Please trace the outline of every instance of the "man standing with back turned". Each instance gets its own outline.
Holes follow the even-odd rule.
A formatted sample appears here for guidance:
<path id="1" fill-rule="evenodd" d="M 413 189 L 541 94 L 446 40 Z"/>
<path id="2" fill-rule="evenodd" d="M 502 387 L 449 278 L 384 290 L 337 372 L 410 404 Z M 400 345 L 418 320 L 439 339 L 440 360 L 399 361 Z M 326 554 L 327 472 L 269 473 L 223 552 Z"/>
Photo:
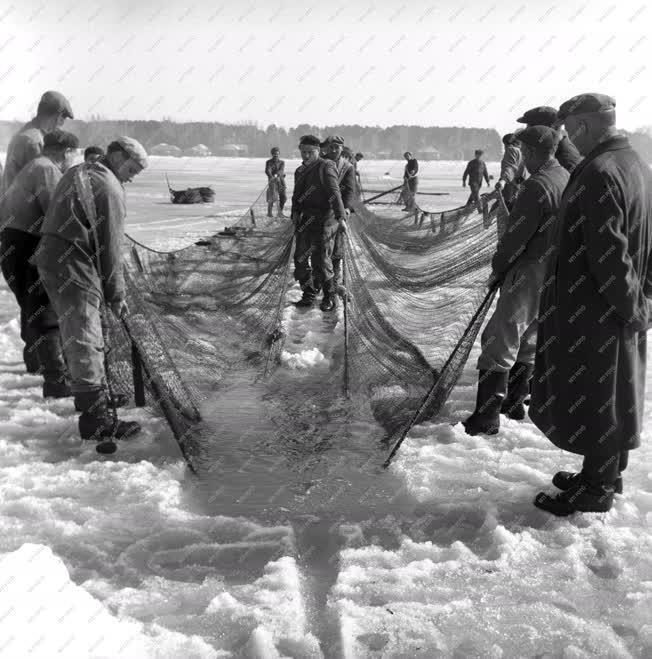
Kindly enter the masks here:
<path id="1" fill-rule="evenodd" d="M 136 422 L 115 421 L 108 409 L 108 397 L 105 389 L 104 342 L 101 317 L 105 303 L 118 319 L 128 313 L 125 297 L 122 248 L 126 210 L 123 183 L 130 181 L 147 166 L 147 155 L 142 145 L 132 138 L 123 137 L 108 145 L 107 155 L 96 163 L 79 165 L 66 172 L 57 188 L 41 230 L 42 238 L 33 261 L 37 266 L 48 296 L 57 315 L 76 406 L 80 410 L 79 431 L 83 440 L 123 439 L 140 432 L 140 426 Z"/>
<path id="2" fill-rule="evenodd" d="M 558 448 L 584 456 L 580 473 L 558 472 L 551 482 L 563 492 L 554 496 L 539 492 L 534 505 L 560 517 L 576 512 L 606 512 L 612 507 L 614 492 L 623 491 L 622 473 L 628 462 L 628 451 L 640 445 L 646 371 L 646 339 L 652 316 L 652 174 L 649 167 L 616 129 L 615 99 L 602 94 L 588 93 L 574 97 L 560 106 L 559 117 L 584 159 L 574 170 L 560 206 L 556 262 L 552 264 L 541 300 L 539 333 L 529 416 Z"/>

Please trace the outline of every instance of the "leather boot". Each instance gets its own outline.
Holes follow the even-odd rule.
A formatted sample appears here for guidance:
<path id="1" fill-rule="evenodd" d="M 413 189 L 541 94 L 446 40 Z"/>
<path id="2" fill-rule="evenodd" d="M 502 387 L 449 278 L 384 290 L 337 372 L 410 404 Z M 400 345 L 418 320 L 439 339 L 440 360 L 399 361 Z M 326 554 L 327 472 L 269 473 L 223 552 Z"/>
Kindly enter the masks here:
<path id="1" fill-rule="evenodd" d="M 552 484 L 560 490 L 565 491 L 577 486 L 583 475 L 579 472 L 558 471 L 552 478 Z M 622 476 L 618 476 L 613 485 L 615 494 L 623 494 L 623 481 Z"/>
<path id="2" fill-rule="evenodd" d="M 312 285 L 306 285 L 302 287 L 303 289 L 303 294 L 301 299 L 295 303 L 295 306 L 302 308 L 309 308 L 313 306 L 315 301 L 316 295 L 316 291 Z"/>
<path id="3" fill-rule="evenodd" d="M 555 496 L 542 492 L 538 493 L 534 501 L 534 506 L 557 516 L 567 516 L 576 512 L 606 512 L 610 510 L 613 504 L 614 490 L 614 485 L 605 483 L 593 483 L 580 476 L 570 488 Z"/>
<path id="4" fill-rule="evenodd" d="M 330 279 L 324 283 L 324 293 L 322 301 L 320 305 L 320 309 L 324 312 L 328 312 L 333 311 L 337 308 L 337 296 L 335 292 L 335 284 L 334 279 Z"/>
<path id="5" fill-rule="evenodd" d="M 107 398 L 104 390 L 99 389 L 94 391 L 75 394 L 75 403 L 81 411 L 78 426 L 82 439 L 100 441 L 107 439 L 127 439 L 139 433 L 141 428 L 137 422 L 123 421 L 114 418 L 108 408 Z"/>
<path id="6" fill-rule="evenodd" d="M 60 339 L 58 332 L 51 332 L 39 337 L 38 342 L 34 345 L 40 364 L 40 371 L 44 379 L 42 392 L 44 398 L 63 398 L 72 396 L 72 393 L 66 381 L 67 370 L 62 351 Z"/>
<path id="7" fill-rule="evenodd" d="M 463 423 L 467 434 L 471 435 L 484 434 L 496 434 L 500 427 L 500 411 L 507 387 L 508 373 L 497 371 L 479 371 L 479 376 L 475 411 Z"/>
<path id="8" fill-rule="evenodd" d="M 525 411 L 524 402 L 529 394 L 529 385 L 534 369 L 533 365 L 528 364 L 521 362 L 516 362 L 509 373 L 507 394 L 501 408 L 501 412 L 513 420 L 523 420 L 525 417 Z"/>

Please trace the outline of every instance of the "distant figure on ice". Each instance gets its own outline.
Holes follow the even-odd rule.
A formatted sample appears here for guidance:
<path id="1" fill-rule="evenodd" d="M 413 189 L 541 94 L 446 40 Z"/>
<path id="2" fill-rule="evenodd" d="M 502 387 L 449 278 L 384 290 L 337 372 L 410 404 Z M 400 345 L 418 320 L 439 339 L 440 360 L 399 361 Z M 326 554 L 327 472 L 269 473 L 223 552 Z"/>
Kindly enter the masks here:
<path id="1" fill-rule="evenodd" d="M 353 208 L 356 187 L 354 167 L 350 160 L 351 152 L 348 148 L 346 157 L 344 153 L 344 139 L 337 135 L 327 137 L 327 158 L 335 163 L 342 201 L 347 220 Z M 344 256 L 344 233 L 341 229 L 337 231 L 332 257 L 334 281 L 336 289 L 342 285 L 342 263 Z M 337 307 L 337 294 L 333 298 L 333 308 Z"/>
<path id="2" fill-rule="evenodd" d="M 652 321 L 652 174 L 648 165 L 631 146 L 627 138 L 616 131 L 615 99 L 601 94 L 583 94 L 570 99 L 560 106 L 559 120 L 565 123 L 569 136 L 584 158 L 573 172 L 561 203 L 558 232 L 553 246 L 555 257 L 549 271 L 550 284 L 543 291 L 539 316 L 540 322 L 529 415 L 541 431 L 559 448 L 584 457 L 580 473 L 557 472 L 552 483 L 564 492 L 555 496 L 541 493 L 535 499 L 536 506 L 557 515 L 567 515 L 576 511 L 603 512 L 611 508 L 615 492 L 623 491 L 622 474 L 628 462 L 628 451 L 640 445 L 646 374 L 646 337 Z"/>
<path id="3" fill-rule="evenodd" d="M 547 106 L 540 106 L 529 110 L 516 120 L 520 123 L 525 123 L 527 128 L 534 125 L 542 125 L 557 128 L 558 122 L 558 112 L 553 107 Z M 583 158 L 575 146 L 570 140 L 564 131 L 560 131 L 561 137 L 555 156 L 559 163 L 570 173 L 579 163 Z"/>
<path id="4" fill-rule="evenodd" d="M 20 170 L 31 160 L 41 155 L 44 135 L 62 126 L 66 118 L 73 118 L 73 113 L 69 102 L 63 95 L 55 91 L 47 91 L 42 96 L 38 105 L 36 116 L 21 128 L 13 137 L 8 146 L 3 177 L 3 191 L 9 187 Z"/>
<path id="5" fill-rule="evenodd" d="M 135 422 L 115 421 L 110 413 L 104 362 L 104 342 L 101 317 L 106 304 L 118 319 L 128 313 L 123 272 L 123 257 L 124 221 L 126 213 L 124 183 L 129 182 L 147 166 L 147 155 L 141 144 L 130 137 L 122 137 L 108 145 L 107 155 L 95 164 L 74 167 L 64 174 L 53 198 L 41 231 L 42 237 L 34 260 L 52 305 L 57 314 L 76 407 L 80 411 L 79 432 L 84 440 L 125 439 L 139 432 L 141 427 Z"/>
<path id="6" fill-rule="evenodd" d="M 38 365 L 38 370 L 44 378 L 42 392 L 44 398 L 52 397 L 59 398 L 70 396 L 71 392 L 66 382 L 66 368 L 63 358 L 57 318 L 39 278 L 38 270 L 29 262 L 39 243 L 41 226 L 62 175 L 72 164 L 79 142 L 75 135 L 57 129 L 46 134 L 43 140 L 43 153 L 26 164 L 20 171 L 4 194 L 0 203 L 0 260 L 3 274 L 20 307 L 21 325 L 25 332 L 22 337 L 27 345 L 26 350 Z"/>
<path id="7" fill-rule="evenodd" d="M 418 186 L 418 175 L 419 165 L 417 159 L 412 156 L 411 152 L 404 152 L 404 157 L 407 161 L 404 170 L 404 181 L 402 193 L 401 193 L 405 206 L 402 211 L 410 211 L 414 210 L 415 204 L 415 197 Z"/>
<path id="8" fill-rule="evenodd" d="M 43 147 L 43 140 L 45 135 L 61 127 L 67 118 L 73 118 L 72 110 L 68 101 L 63 95 L 55 91 L 47 91 L 42 96 L 38 105 L 36 116 L 22 127 L 12 138 L 8 146 L 2 182 L 2 191 L 7 190 L 10 186 L 18 173 L 28 162 L 41 155 Z M 23 356 L 27 372 L 32 373 L 38 373 L 40 367 L 35 350 L 31 349 L 35 337 L 30 336 L 31 329 L 21 313 L 21 336 L 25 344 Z"/>
<path id="9" fill-rule="evenodd" d="M 277 146 L 271 149 L 271 158 L 266 161 L 265 168 L 265 173 L 268 179 L 267 198 L 267 217 L 273 217 L 273 204 L 278 201 L 278 216 L 282 217 L 283 213 L 283 209 L 286 202 L 286 192 L 285 173 L 284 169 L 285 165 L 284 161 L 280 159 L 280 150 Z"/>
<path id="10" fill-rule="evenodd" d="M 96 162 L 101 159 L 105 155 L 104 151 L 101 147 L 97 146 L 90 146 L 85 149 L 84 154 L 84 162 L 88 164 L 92 164 Z"/>
<path id="11" fill-rule="evenodd" d="M 503 157 L 501 163 L 501 170 L 499 179 L 495 186 L 495 189 L 501 191 L 507 209 L 511 211 L 513 205 L 520 186 L 525 179 L 525 165 L 520 148 L 518 137 L 514 133 L 510 133 L 503 136 L 502 140 L 505 148 Z"/>
<path id="12" fill-rule="evenodd" d="M 311 134 L 300 138 L 299 148 L 303 163 L 295 172 L 295 182 L 292 200 L 292 217 L 295 223 L 295 231 L 294 278 L 300 282 L 303 293 L 302 299 L 295 304 L 300 307 L 312 307 L 320 288 L 325 292 L 320 307 L 323 311 L 329 311 L 335 308 L 335 284 L 332 258 L 336 235 L 340 231 L 346 231 L 346 215 L 340 191 L 336 167 L 332 161 L 320 158 L 320 140 Z"/>
<path id="13" fill-rule="evenodd" d="M 480 190 L 482 185 L 483 177 L 488 186 L 490 181 L 486 165 L 482 158 L 483 150 L 476 150 L 474 159 L 468 162 L 465 170 L 463 174 L 463 187 L 466 187 L 466 182 L 468 177 L 471 192 L 466 204 L 467 206 L 471 205 L 475 205 L 478 210 L 481 210 Z"/>
<path id="14" fill-rule="evenodd" d="M 558 132 L 548 127 L 536 126 L 522 130 L 520 134 L 525 164 L 532 175 L 526 180 L 507 220 L 506 230 L 499 242 L 492 260 L 493 278 L 502 284 L 497 305 L 481 336 L 482 349 L 477 365 L 479 376 L 475 411 L 464 423 L 467 434 L 495 434 L 499 431 L 501 411 L 513 419 L 522 420 L 525 415 L 523 402 L 527 395 L 534 366 L 540 292 L 544 284 L 551 243 L 556 230 L 560 201 L 570 175 L 554 157 L 559 137 Z"/>

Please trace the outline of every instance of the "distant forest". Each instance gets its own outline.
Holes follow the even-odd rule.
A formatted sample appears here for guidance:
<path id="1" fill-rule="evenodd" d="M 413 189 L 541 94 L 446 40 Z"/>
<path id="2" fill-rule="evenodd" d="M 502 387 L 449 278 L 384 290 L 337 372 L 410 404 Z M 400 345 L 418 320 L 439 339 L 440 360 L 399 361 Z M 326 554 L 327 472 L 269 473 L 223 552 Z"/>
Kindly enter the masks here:
<path id="1" fill-rule="evenodd" d="M 87 122 L 76 120 L 67 122 L 65 128 L 77 134 L 83 147 L 93 144 L 105 147 L 118 135 L 129 135 L 139 140 L 149 150 L 160 144 L 172 145 L 184 153 L 198 145 L 204 145 L 213 155 L 267 157 L 271 147 L 278 146 L 286 157 L 298 156 L 297 146 L 300 135 L 314 134 L 324 137 L 331 134 L 341 135 L 353 150 L 363 152 L 367 158 L 384 158 L 399 159 L 407 149 L 420 159 L 465 160 L 472 158 L 475 149 L 483 149 L 486 160 L 500 160 L 503 151 L 500 134 L 494 129 L 451 127 L 395 126 L 384 128 L 376 126 L 342 125 L 320 127 L 302 124 L 288 130 L 272 124 L 264 129 L 250 122 L 231 124 L 201 122 L 179 123 L 168 121 L 116 121 L 93 118 Z M 647 161 L 652 163 L 652 128 L 645 128 L 633 133 L 627 133 L 635 147 Z M 19 122 L 0 121 L 0 148 L 6 148 L 11 136 L 20 126 Z"/>

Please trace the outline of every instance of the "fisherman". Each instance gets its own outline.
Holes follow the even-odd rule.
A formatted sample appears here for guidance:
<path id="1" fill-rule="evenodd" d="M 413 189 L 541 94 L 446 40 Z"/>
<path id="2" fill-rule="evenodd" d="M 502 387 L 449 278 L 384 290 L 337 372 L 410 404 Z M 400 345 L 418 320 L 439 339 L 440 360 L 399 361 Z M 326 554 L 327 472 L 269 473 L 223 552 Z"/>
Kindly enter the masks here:
<path id="1" fill-rule="evenodd" d="M 402 194 L 405 204 L 405 208 L 401 209 L 404 211 L 413 211 L 415 204 L 415 197 L 418 185 L 418 173 L 419 167 L 417 159 L 412 156 L 411 152 L 404 152 L 404 158 L 407 160 L 404 171 L 404 182 Z"/>
<path id="2" fill-rule="evenodd" d="M 357 187 L 357 194 L 356 198 L 360 201 L 364 200 L 363 199 L 363 194 L 361 182 L 361 175 L 358 166 L 359 162 L 364 158 L 364 154 L 360 152 L 357 152 L 352 162 L 355 168 L 355 175 Z"/>
<path id="3" fill-rule="evenodd" d="M 520 123 L 525 123 L 527 127 L 535 125 L 542 125 L 557 128 L 558 120 L 558 112 L 553 107 L 547 106 L 540 106 L 527 111 L 516 121 Z M 557 149 L 555 156 L 558 161 L 567 171 L 572 172 L 582 159 L 582 157 L 577 149 L 570 140 L 565 132 L 560 131 L 562 136 Z"/>
<path id="4" fill-rule="evenodd" d="M 2 182 L 2 191 L 7 190 L 20 170 L 31 160 L 41 155 L 44 135 L 62 126 L 65 121 L 66 117 L 73 118 L 72 110 L 68 101 L 63 95 L 55 91 L 47 91 L 42 96 L 38 105 L 36 116 L 21 128 L 12 138 L 8 146 Z M 37 357 L 36 350 L 30 349 L 36 337 L 31 335 L 31 328 L 25 324 L 25 319 L 21 313 L 21 336 L 26 344 L 23 351 L 23 358 L 27 372 L 35 374 L 39 372 L 40 364 Z"/>
<path id="5" fill-rule="evenodd" d="M 304 295 L 296 306 L 303 307 L 311 307 L 319 290 L 323 288 L 324 294 L 320 308 L 324 311 L 332 311 L 335 307 L 335 284 L 332 258 L 335 240 L 338 231 L 346 231 L 346 215 L 340 191 L 335 163 L 319 157 L 320 149 L 320 139 L 312 135 L 301 136 L 299 147 L 303 163 L 295 172 L 295 182 L 292 200 L 292 217 L 295 223 L 295 235 L 296 239 L 294 259 L 295 267 L 294 276 L 300 283 Z"/>
<path id="6" fill-rule="evenodd" d="M 125 439 L 139 432 L 141 427 L 135 422 L 114 420 L 108 409 L 109 401 L 105 387 L 104 342 L 102 327 L 103 306 L 107 305 L 118 320 L 129 314 L 125 297 L 122 247 L 126 209 L 123 184 L 130 181 L 147 166 L 147 155 L 141 144 L 130 137 L 122 137 L 108 145 L 106 156 L 96 163 L 79 165 L 66 172 L 57 188 L 41 230 L 42 238 L 34 260 L 52 305 L 58 317 L 66 361 L 70 370 L 71 386 L 80 415 L 78 429 L 83 440 Z"/>
<path id="7" fill-rule="evenodd" d="M 344 139 L 340 136 L 336 135 L 327 137 L 327 158 L 335 163 L 340 191 L 347 221 L 354 208 L 356 186 L 355 179 L 355 170 L 350 160 L 351 152 L 344 144 Z M 334 277 L 334 283 L 337 290 L 342 284 L 342 262 L 344 255 L 344 233 L 340 230 L 336 234 L 332 257 Z M 335 308 L 337 305 L 337 294 L 333 298 Z M 343 155 L 346 148 L 347 156 Z"/>
<path id="8" fill-rule="evenodd" d="M 277 199 L 278 194 L 278 216 L 282 217 L 283 213 L 283 209 L 286 202 L 286 192 L 285 173 L 284 169 L 285 165 L 284 161 L 280 159 L 280 149 L 274 146 L 271 150 L 271 158 L 266 161 L 265 168 L 265 173 L 268 179 L 267 198 L 268 209 L 267 216 L 272 217 L 273 204 Z"/>
<path id="9" fill-rule="evenodd" d="M 481 207 L 481 203 L 479 191 L 481 189 L 483 177 L 488 186 L 490 181 L 486 165 L 482 158 L 483 150 L 475 150 L 475 155 L 474 159 L 468 162 L 463 175 L 463 187 L 466 187 L 466 182 L 468 177 L 471 193 L 465 205 L 475 205 L 480 211 Z"/>
<path id="10" fill-rule="evenodd" d="M 561 203 L 555 261 L 551 266 L 541 302 L 540 320 L 530 417 L 556 447 L 584 457 L 580 473 L 558 472 L 551 482 L 563 492 L 554 496 L 539 492 L 534 505 L 555 515 L 566 516 L 576 511 L 603 512 L 611 509 L 615 492 L 623 490 L 622 474 L 628 462 L 628 451 L 640 446 L 646 375 L 646 334 L 652 323 L 652 174 L 649 167 L 616 128 L 615 99 L 602 94 L 588 93 L 575 96 L 561 105 L 558 116 L 584 160 L 574 169 Z"/>
<path id="11" fill-rule="evenodd" d="M 501 410 L 511 418 L 521 420 L 525 415 L 523 402 L 529 391 L 529 383 L 534 366 L 540 291 L 544 285 L 547 263 L 554 234 L 561 197 L 570 175 L 555 159 L 559 135 L 555 130 L 543 125 L 523 129 L 519 136 L 522 145 L 524 162 L 532 175 L 526 180 L 507 220 L 506 230 L 501 239 L 492 260 L 492 281 L 500 284 L 500 294 L 496 307 L 481 336 L 482 349 L 477 365 L 479 376 L 475 411 L 464 423 L 467 434 L 474 435 L 481 433 L 494 434 L 499 431 Z"/>
<path id="12" fill-rule="evenodd" d="M 85 149 L 84 154 L 84 162 L 88 164 L 93 164 L 105 156 L 104 151 L 101 147 L 97 146 L 90 146 Z"/>
<path id="13" fill-rule="evenodd" d="M 18 133 L 14 135 L 8 146 L 3 177 L 3 190 L 8 189 L 19 171 L 31 160 L 41 155 L 44 135 L 62 126 L 66 118 L 73 118 L 73 113 L 69 102 L 61 93 L 54 91 L 47 91 L 42 96 L 38 105 L 36 116 L 21 128 Z"/>
<path id="14" fill-rule="evenodd" d="M 57 129 L 44 135 L 43 153 L 26 164 L 20 171 L 4 194 L 0 206 L 0 214 L 2 229 L 0 236 L 0 260 L 3 274 L 20 307 L 21 317 L 21 327 L 27 332 L 22 337 L 26 344 L 26 351 L 34 353 L 44 380 L 42 392 L 44 398 L 53 397 L 58 398 L 70 396 L 71 392 L 65 380 L 66 370 L 62 352 L 57 317 L 40 282 L 38 271 L 29 261 L 37 248 L 40 238 L 40 228 L 62 174 L 72 165 L 79 143 L 75 135 Z"/>
<path id="15" fill-rule="evenodd" d="M 504 154 L 501 163 L 501 170 L 499 179 L 494 188 L 502 193 L 506 208 L 511 211 L 513 205 L 519 190 L 519 187 L 525 179 L 525 166 L 520 147 L 518 138 L 514 133 L 510 133 L 503 136 L 502 140 L 505 147 Z"/>

